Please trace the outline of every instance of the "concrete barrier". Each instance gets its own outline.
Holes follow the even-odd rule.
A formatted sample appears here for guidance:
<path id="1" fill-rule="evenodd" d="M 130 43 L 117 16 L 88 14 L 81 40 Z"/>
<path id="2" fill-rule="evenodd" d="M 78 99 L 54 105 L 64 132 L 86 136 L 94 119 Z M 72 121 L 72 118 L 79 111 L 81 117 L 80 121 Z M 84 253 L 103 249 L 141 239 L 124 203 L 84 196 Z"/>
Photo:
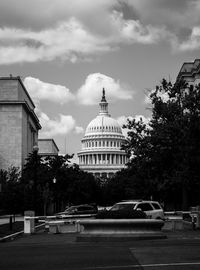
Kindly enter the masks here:
<path id="1" fill-rule="evenodd" d="M 160 220 L 146 219 L 97 219 L 95 220 L 80 220 L 79 222 L 80 226 L 83 226 L 84 228 L 77 237 L 77 241 L 90 241 L 107 240 L 105 239 L 114 240 L 120 240 L 127 239 L 125 240 L 140 239 L 161 239 L 166 238 L 165 234 L 161 230 L 162 226 L 164 225 L 164 221 Z"/>
<path id="2" fill-rule="evenodd" d="M 49 226 L 49 232 L 54 234 L 59 233 L 73 233 L 78 232 L 78 227 L 76 222 L 74 221 L 69 221 L 71 220 L 66 221 L 62 220 L 59 221 L 57 220 L 53 221 L 50 221 L 48 222 Z"/>

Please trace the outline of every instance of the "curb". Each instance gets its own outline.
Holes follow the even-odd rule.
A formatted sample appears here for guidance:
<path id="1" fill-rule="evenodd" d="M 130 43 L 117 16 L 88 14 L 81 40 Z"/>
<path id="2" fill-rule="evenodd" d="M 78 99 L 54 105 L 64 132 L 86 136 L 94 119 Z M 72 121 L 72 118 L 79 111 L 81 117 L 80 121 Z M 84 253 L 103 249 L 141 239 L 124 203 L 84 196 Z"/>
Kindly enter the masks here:
<path id="1" fill-rule="evenodd" d="M 25 231 L 20 231 L 13 234 L 9 235 L 8 235 L 4 237 L 0 238 L 0 242 L 12 241 L 13 240 L 17 237 L 25 233 L 23 232 Z"/>
<path id="2" fill-rule="evenodd" d="M 3 242 L 11 241 L 15 240 L 18 236 L 24 235 L 24 230 L 17 232 L 6 236 L 1 238 L 0 239 L 0 243 Z M 45 225 L 46 224 L 40 224 L 39 226 L 38 224 L 35 228 L 36 230 L 41 227 Z"/>

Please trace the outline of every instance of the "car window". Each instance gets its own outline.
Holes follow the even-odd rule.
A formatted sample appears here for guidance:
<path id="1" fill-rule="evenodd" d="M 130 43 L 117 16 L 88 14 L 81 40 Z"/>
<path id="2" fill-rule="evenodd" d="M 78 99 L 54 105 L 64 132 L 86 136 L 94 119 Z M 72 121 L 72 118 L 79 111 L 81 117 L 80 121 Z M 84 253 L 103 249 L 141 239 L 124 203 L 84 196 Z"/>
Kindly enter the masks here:
<path id="1" fill-rule="evenodd" d="M 78 209 L 74 206 L 72 206 L 68 208 L 65 210 L 65 212 L 71 214 L 69 213 L 73 213 Z"/>
<path id="2" fill-rule="evenodd" d="M 133 210 L 135 206 L 135 204 L 116 204 L 108 211 L 112 211 L 125 210 Z"/>
<path id="3" fill-rule="evenodd" d="M 156 209 L 161 209 L 161 206 L 157 203 L 152 203 L 153 207 Z"/>
<path id="4" fill-rule="evenodd" d="M 150 205 L 152 204 L 146 203 L 139 203 L 137 207 L 137 210 L 139 208 L 143 211 L 149 211 L 153 210 L 152 206 Z"/>
<path id="5" fill-rule="evenodd" d="M 93 210 L 93 208 L 88 206 L 80 206 L 78 209 L 78 211 L 86 211 Z"/>

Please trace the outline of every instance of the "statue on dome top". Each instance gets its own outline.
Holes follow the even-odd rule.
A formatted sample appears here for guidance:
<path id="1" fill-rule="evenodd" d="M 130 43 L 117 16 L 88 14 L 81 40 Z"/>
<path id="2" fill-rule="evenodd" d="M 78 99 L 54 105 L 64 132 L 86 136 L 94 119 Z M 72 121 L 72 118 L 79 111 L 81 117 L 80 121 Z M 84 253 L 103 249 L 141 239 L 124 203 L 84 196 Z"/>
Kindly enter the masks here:
<path id="1" fill-rule="evenodd" d="M 107 102 L 105 96 L 105 89 L 103 87 L 102 93 L 102 97 L 101 102 Z"/>

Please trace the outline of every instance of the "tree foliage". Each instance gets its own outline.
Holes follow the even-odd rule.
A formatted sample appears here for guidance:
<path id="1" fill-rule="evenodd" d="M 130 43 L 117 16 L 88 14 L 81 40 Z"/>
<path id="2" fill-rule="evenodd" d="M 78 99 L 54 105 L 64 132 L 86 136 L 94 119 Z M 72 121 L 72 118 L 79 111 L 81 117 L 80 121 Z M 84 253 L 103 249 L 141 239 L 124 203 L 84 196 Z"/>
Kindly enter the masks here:
<path id="1" fill-rule="evenodd" d="M 49 213 L 63 211 L 67 205 L 86 203 L 98 203 L 100 194 L 98 183 L 92 175 L 82 171 L 79 169 L 78 165 L 70 163 L 71 155 L 49 157 L 43 158 L 36 153 L 38 152 L 33 152 L 28 156 L 27 161 L 21 173 L 18 173 L 16 168 L 9 169 L 8 171 L 0 171 L 0 182 L 2 187 L 2 191 L 0 194 L 1 209 L 4 209 L 8 213 L 21 213 L 26 210 L 33 210 L 40 215 L 45 215 Z"/>
<path id="2" fill-rule="evenodd" d="M 152 197 L 173 205 L 173 207 L 181 207 L 185 209 L 190 205 L 198 204 L 200 193 L 200 140 L 200 85 L 190 86 L 183 82 L 173 85 L 165 80 L 163 80 L 150 95 L 152 106 L 152 117 L 147 125 L 141 118 L 140 121 L 132 120 L 128 120 L 125 126 L 129 130 L 128 135 L 128 139 L 123 148 L 127 153 L 130 159 L 126 173 L 120 173 L 122 177 L 131 172 L 131 176 L 133 180 L 133 189 L 136 190 L 140 183 L 143 188 L 143 197 Z"/>

